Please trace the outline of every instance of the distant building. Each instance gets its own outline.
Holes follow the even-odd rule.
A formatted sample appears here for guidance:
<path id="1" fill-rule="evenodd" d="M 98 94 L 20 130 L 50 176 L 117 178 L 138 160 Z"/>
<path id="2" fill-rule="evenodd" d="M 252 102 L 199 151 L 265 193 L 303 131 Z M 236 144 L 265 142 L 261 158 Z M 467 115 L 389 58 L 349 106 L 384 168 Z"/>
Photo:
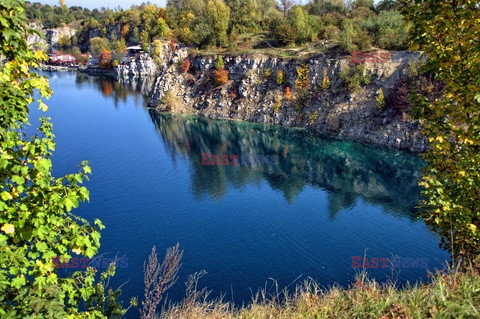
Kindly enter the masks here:
<path id="1" fill-rule="evenodd" d="M 77 64 L 77 59 L 75 56 L 71 55 L 52 55 L 50 58 L 50 64 L 57 65 L 72 65 Z"/>
<path id="2" fill-rule="evenodd" d="M 129 46 L 131 47 L 127 47 L 127 56 L 130 57 L 135 57 L 139 56 L 139 54 L 143 51 L 141 47 L 139 46 Z"/>

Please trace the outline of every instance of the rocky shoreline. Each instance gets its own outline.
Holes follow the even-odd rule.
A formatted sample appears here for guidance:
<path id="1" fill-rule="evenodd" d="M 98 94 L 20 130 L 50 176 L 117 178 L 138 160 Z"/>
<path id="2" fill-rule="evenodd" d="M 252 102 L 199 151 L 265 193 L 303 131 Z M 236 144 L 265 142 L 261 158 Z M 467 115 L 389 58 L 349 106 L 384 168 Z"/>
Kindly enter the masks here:
<path id="1" fill-rule="evenodd" d="M 366 63 L 364 72 L 371 82 L 353 93 L 345 89 L 345 85 L 339 75 L 342 69 L 351 62 L 349 56 L 324 55 L 304 60 L 283 59 L 259 55 L 243 56 L 223 56 L 225 68 L 229 72 L 228 82 L 220 86 L 214 86 L 212 79 L 216 56 L 189 56 L 187 48 L 177 48 L 173 52 L 165 45 L 162 55 L 155 62 L 147 53 L 113 69 L 104 69 L 97 67 L 81 67 L 74 70 L 92 75 L 107 75 L 129 85 L 135 83 L 148 98 L 148 106 L 163 112 L 194 114 L 207 117 L 240 120 L 260 123 L 302 128 L 324 135 L 374 144 L 417 152 L 426 150 L 427 143 L 421 132 L 417 122 L 390 113 L 378 107 L 376 100 L 379 89 L 387 96 L 395 84 L 406 76 L 407 60 L 419 57 L 417 52 L 396 52 L 400 62 L 378 63 Z M 310 87 L 308 100 L 302 102 L 298 86 L 298 69 L 306 70 Z M 279 72 L 284 72 L 285 82 L 281 85 L 277 84 L 275 75 Z M 184 73 L 180 64 L 187 59 L 190 63 L 188 71 Z M 324 77 L 328 77 L 330 84 L 325 90 L 320 87 Z M 285 93 L 286 86 L 292 89 L 292 97 L 288 99 Z"/>
<path id="2" fill-rule="evenodd" d="M 417 152 L 423 152 L 428 145 L 420 130 L 418 123 L 398 115 L 394 115 L 377 105 L 376 98 L 380 88 L 387 97 L 395 83 L 406 77 L 407 60 L 419 57 L 417 52 L 396 52 L 404 58 L 395 63 L 367 63 L 364 70 L 371 83 L 352 93 L 347 90 L 339 75 L 342 68 L 350 63 L 350 56 L 341 57 L 325 55 L 303 61 L 282 59 L 264 56 L 224 56 L 225 69 L 230 73 L 228 82 L 220 86 L 212 85 L 213 69 L 216 56 L 197 56 L 190 59 L 191 66 L 187 72 L 182 72 L 180 65 L 188 56 L 187 50 L 177 50 L 158 72 L 149 94 L 149 106 L 167 112 L 202 115 L 212 118 L 223 118 L 294 127 L 304 128 L 320 134 Z M 308 100 L 300 104 L 301 98 L 297 82 L 299 69 L 307 70 L 310 86 Z M 277 85 L 275 77 L 276 72 L 283 72 L 285 76 L 285 84 Z M 320 88 L 324 75 L 328 77 L 330 84 L 328 89 Z M 284 91 L 287 86 L 292 89 L 292 97 L 288 99 Z"/>

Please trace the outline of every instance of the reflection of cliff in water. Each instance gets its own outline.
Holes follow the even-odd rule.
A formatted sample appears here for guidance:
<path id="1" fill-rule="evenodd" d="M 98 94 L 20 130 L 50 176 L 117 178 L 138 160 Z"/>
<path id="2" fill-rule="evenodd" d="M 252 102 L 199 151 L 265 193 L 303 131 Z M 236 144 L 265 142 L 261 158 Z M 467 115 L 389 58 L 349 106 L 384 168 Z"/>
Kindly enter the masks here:
<path id="1" fill-rule="evenodd" d="M 288 202 L 292 202 L 299 193 L 308 185 L 327 190 L 330 214 L 333 219 L 340 210 L 352 206 L 359 198 L 371 204 L 380 205 L 386 210 L 398 215 L 408 215 L 414 219 L 419 190 L 417 183 L 422 163 L 420 159 L 412 155 L 396 150 L 378 149 L 360 144 L 314 137 L 305 131 L 233 121 L 213 120 L 204 118 L 166 114 L 150 110 L 150 115 L 160 135 L 170 149 L 173 158 L 178 154 L 187 155 L 192 164 L 193 190 L 197 197 L 207 194 L 217 199 L 226 194 L 228 186 L 239 188 L 250 183 L 260 184 L 265 179 L 272 188 L 281 191 Z M 201 166 L 201 153 L 221 154 L 278 154 L 280 159 L 279 166 Z"/>
<path id="2" fill-rule="evenodd" d="M 147 77 L 143 78 L 136 77 L 132 77 L 124 79 L 123 78 L 116 81 L 114 78 L 106 76 L 92 76 L 82 73 L 77 73 L 75 82 L 78 88 L 87 85 L 96 87 L 106 97 L 111 97 L 113 100 L 116 107 L 117 107 L 119 101 L 125 102 L 129 96 L 133 97 L 135 105 L 141 105 L 146 106 L 146 99 L 144 99 L 144 95 L 146 95 L 151 84 L 152 79 Z"/>

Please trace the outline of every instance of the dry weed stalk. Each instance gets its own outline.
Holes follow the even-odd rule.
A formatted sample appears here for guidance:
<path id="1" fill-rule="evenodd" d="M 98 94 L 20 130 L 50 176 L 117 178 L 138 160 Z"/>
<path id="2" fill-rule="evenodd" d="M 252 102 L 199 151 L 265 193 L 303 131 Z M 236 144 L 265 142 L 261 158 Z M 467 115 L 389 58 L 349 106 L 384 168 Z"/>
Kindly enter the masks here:
<path id="1" fill-rule="evenodd" d="M 144 275 L 145 293 L 142 304 L 141 314 L 140 319 L 149 319 L 154 317 L 157 307 L 162 299 L 164 292 L 166 291 L 174 285 L 178 279 L 178 273 L 181 266 L 180 262 L 184 252 L 179 250 L 179 244 L 175 245 L 175 246 L 168 248 L 163 262 L 159 264 L 156 251 L 156 247 L 154 246 L 147 262 L 144 263 Z"/>

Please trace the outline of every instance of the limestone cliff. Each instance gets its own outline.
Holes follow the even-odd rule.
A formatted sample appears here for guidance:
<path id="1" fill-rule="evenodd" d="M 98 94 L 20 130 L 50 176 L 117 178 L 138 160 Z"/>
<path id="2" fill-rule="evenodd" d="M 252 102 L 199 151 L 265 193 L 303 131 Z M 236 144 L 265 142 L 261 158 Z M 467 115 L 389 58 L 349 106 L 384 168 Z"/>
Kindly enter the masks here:
<path id="1" fill-rule="evenodd" d="M 381 87 L 386 97 L 396 82 L 406 76 L 407 60 L 419 57 L 417 52 L 396 52 L 396 61 L 384 63 L 366 63 L 365 74 L 370 83 L 352 94 L 339 75 L 343 67 L 350 63 L 350 56 L 325 55 L 305 60 L 284 59 L 255 55 L 249 56 L 224 56 L 225 69 L 229 71 L 229 81 L 220 87 L 213 84 L 213 73 L 216 56 L 197 56 L 190 59 L 191 63 L 188 72 L 182 73 L 180 64 L 188 55 L 186 49 L 178 49 L 163 66 L 157 75 L 149 95 L 149 105 L 163 111 L 203 115 L 213 118 L 224 118 L 279 125 L 305 128 L 319 133 L 418 152 L 426 149 L 426 142 L 420 131 L 417 123 L 399 114 L 393 114 L 388 109 L 388 105 L 381 109 L 376 101 L 377 93 Z M 300 91 L 298 80 L 300 68 L 308 76 L 309 88 Z M 285 74 L 285 83 L 278 86 L 276 76 L 279 71 Z M 328 88 L 320 88 L 325 74 L 331 83 Z M 292 92 L 290 100 L 285 90 L 287 86 Z M 171 98 L 166 102 L 166 96 Z"/>

